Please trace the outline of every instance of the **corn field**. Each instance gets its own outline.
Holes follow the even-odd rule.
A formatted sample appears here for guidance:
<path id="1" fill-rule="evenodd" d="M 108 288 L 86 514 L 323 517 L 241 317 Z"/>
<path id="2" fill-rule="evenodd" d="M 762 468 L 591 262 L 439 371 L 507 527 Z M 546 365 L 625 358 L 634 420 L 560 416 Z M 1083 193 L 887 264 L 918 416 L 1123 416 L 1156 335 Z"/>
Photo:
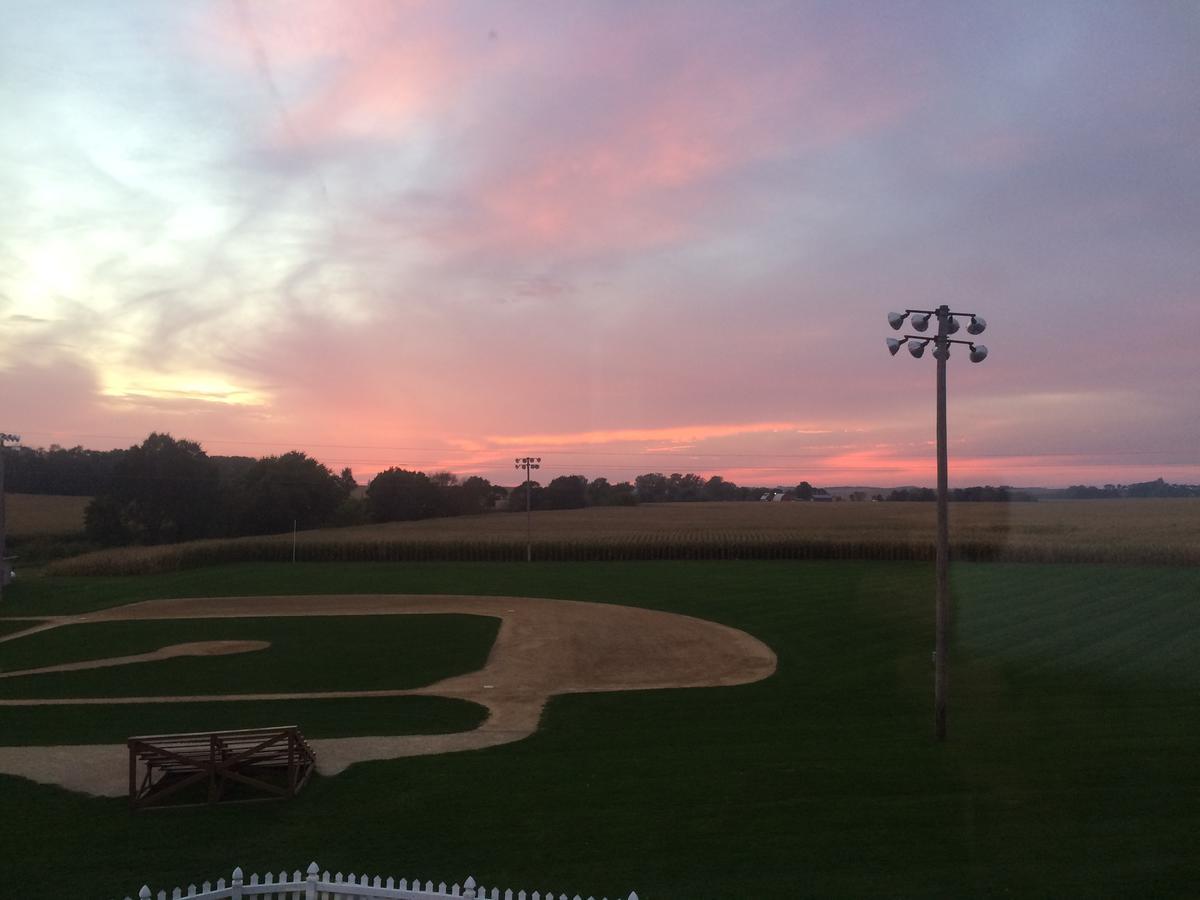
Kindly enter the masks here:
<path id="1" fill-rule="evenodd" d="M 935 511 L 932 503 L 844 503 L 832 504 L 679 503 L 537 512 L 532 519 L 532 556 L 541 561 L 721 560 L 789 560 L 840 559 L 928 561 L 933 559 Z M 1041 502 L 1028 504 L 964 503 L 951 506 L 952 557 L 969 561 L 1200 565 L 1200 499 Z M 519 561 L 526 559 L 525 516 L 495 512 L 488 515 L 301 532 L 296 536 L 295 559 L 306 562 Z M 47 570 L 55 575 L 126 575 L 155 573 L 230 562 L 291 561 L 293 554 L 292 534 L 106 550 L 55 562 Z"/>

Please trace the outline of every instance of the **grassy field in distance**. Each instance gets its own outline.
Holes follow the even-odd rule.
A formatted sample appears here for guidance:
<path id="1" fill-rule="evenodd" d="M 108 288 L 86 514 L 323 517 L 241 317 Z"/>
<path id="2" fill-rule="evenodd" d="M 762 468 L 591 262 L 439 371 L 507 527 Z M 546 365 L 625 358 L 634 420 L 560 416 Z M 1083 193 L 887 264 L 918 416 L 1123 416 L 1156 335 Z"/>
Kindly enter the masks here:
<path id="1" fill-rule="evenodd" d="M 81 533 L 84 528 L 84 510 L 93 498 L 85 496 L 60 496 L 11 493 L 5 495 L 6 528 L 9 538 L 73 535 Z"/>
<path id="2" fill-rule="evenodd" d="M 531 518 L 535 559 L 568 561 L 657 559 L 770 558 L 932 559 L 936 504 L 915 502 L 844 502 L 836 503 L 666 503 L 535 512 Z M 1025 503 L 957 503 L 950 505 L 951 533 L 956 556 L 961 559 L 1042 562 L 1111 562 L 1131 564 L 1200 564 L 1200 499 L 1124 499 Z M 298 561 L 378 561 L 401 560 L 504 561 L 524 558 L 526 518 L 523 514 L 498 512 L 482 515 L 308 531 L 296 535 Z M 117 548 L 56 562 L 50 571 L 61 575 L 139 574 L 227 562 L 291 559 L 292 534 L 144 548 Z"/>
<path id="3" fill-rule="evenodd" d="M 367 592 L 534 595 L 645 606 L 721 622 L 760 637 L 779 654 L 779 672 L 763 682 L 738 687 L 577 695 L 554 698 L 537 735 L 483 751 L 362 764 L 312 783 L 295 802 L 131 815 L 124 800 L 94 798 L 0 776 L 0 835 L 8 878 L 31 900 L 54 897 L 61 885 L 87 885 L 100 898 L 223 876 L 236 864 L 250 870 L 302 867 L 312 858 L 331 869 L 426 873 L 433 878 L 486 880 L 530 888 L 553 884 L 611 896 L 731 898 L 806 895 L 829 897 L 1030 896 L 1189 896 L 1200 874 L 1195 848 L 1200 742 L 1200 573 L 1197 569 L 958 563 L 950 569 L 955 600 L 949 743 L 931 740 L 932 565 L 912 562 L 673 562 L 633 563 L 233 565 L 135 578 L 29 580 L 5 594 L 15 616 L 80 612 L 148 597 Z"/>

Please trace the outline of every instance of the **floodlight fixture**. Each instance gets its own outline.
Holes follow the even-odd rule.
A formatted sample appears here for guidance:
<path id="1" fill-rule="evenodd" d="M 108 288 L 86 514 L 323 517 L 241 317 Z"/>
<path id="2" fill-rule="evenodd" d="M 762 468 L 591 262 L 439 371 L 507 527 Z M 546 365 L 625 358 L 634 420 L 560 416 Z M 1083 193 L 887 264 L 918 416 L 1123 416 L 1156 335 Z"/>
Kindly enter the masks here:
<path id="1" fill-rule="evenodd" d="M 911 324 L 914 329 L 919 332 L 924 332 L 928 330 L 930 316 L 930 312 L 917 315 L 913 315 L 911 319 Z"/>
<path id="2" fill-rule="evenodd" d="M 889 312 L 888 315 L 888 324 L 895 330 L 900 330 L 902 327 L 905 320 L 909 314 L 908 312 L 901 313 Z"/>
<path id="3" fill-rule="evenodd" d="M 933 355 L 934 359 L 943 361 L 949 359 L 950 355 L 949 346 L 949 342 L 945 342 L 944 346 L 939 346 L 935 344 L 935 348 L 932 355 Z"/>
<path id="4" fill-rule="evenodd" d="M 954 334 L 958 332 L 960 328 L 960 324 L 956 318 L 952 315 L 947 319 L 946 328 L 946 334 Z"/>
<path id="5" fill-rule="evenodd" d="M 908 344 L 908 348 L 911 354 L 915 358 L 922 358 L 926 345 L 929 341 L 925 340 L 926 341 L 914 341 Z"/>
<path id="6" fill-rule="evenodd" d="M 971 315 L 971 320 L 967 327 L 968 334 L 977 335 L 983 333 L 986 327 L 986 321 L 983 317 Z"/>
<path id="7" fill-rule="evenodd" d="M 985 345 L 979 344 L 980 345 L 971 344 L 971 347 L 969 356 L 972 363 L 978 363 L 987 358 L 988 353 L 988 349 Z"/>
<path id="8" fill-rule="evenodd" d="M 890 338 L 886 339 L 887 346 L 891 355 L 895 356 L 903 344 L 908 341 L 908 337 L 900 339 Z"/>

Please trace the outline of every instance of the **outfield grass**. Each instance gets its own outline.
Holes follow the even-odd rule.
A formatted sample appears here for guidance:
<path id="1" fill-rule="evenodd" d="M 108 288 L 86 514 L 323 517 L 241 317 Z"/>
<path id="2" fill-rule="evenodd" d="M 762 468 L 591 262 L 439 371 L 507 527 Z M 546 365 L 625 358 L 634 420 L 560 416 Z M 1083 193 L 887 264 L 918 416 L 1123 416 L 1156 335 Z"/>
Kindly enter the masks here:
<path id="1" fill-rule="evenodd" d="M 809 562 L 478 565 L 244 566 L 146 578 L 20 586 L 12 595 L 16 606 L 82 609 L 153 595 L 291 593 L 301 581 L 311 591 L 499 593 L 630 603 L 713 619 L 753 633 L 777 650 L 780 670 L 767 681 L 742 687 L 567 696 L 552 700 L 541 730 L 528 740 L 483 751 L 357 765 L 335 778 L 316 778 L 300 798 L 287 804 L 130 814 L 123 801 L 91 799 L 16 779 L 0 778 L 0 839 L 10 883 L 35 884 L 46 873 L 101 898 L 224 875 L 236 864 L 250 870 L 303 867 L 311 858 L 332 869 L 409 873 L 614 895 L 637 889 L 643 899 L 788 896 L 1193 896 L 1200 871 L 1196 834 L 1200 819 L 1200 674 L 1200 573 L 1193 569 L 956 564 L 949 743 L 931 741 L 932 566 L 916 563 Z"/>
<path id="2" fill-rule="evenodd" d="M 263 640 L 272 644 L 266 649 L 232 655 L 178 658 L 86 670 L 27 675 L 0 679 L 0 697 L 86 697 L 401 689 L 414 688 L 483 667 L 499 627 L 499 618 L 463 615 L 389 615 L 381 616 L 247 618 L 102 622 L 64 626 L 0 643 L 0 670 L 12 671 L 108 657 L 141 654 L 174 644 L 219 640 Z"/>
<path id="3" fill-rule="evenodd" d="M 488 713 L 482 706 L 458 699 L 418 696 L 383 698 L 318 699 L 275 701 L 183 702 L 157 704 L 71 705 L 27 707 L 0 707 L 0 746 L 114 743 L 124 743 L 130 736 L 298 724 L 307 739 L 373 735 L 438 734 L 476 729 Z"/>

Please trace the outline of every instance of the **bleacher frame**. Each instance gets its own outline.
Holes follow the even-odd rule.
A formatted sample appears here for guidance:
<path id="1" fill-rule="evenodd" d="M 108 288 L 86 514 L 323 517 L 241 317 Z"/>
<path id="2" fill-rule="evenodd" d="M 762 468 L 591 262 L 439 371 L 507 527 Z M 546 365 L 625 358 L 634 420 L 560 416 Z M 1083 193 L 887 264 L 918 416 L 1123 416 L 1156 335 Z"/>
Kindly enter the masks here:
<path id="1" fill-rule="evenodd" d="M 315 754 L 296 725 L 264 728 L 131 737 L 127 742 L 129 753 L 129 801 L 134 809 L 165 805 L 164 801 L 192 786 L 207 782 L 207 803 L 260 801 L 293 797 L 305 786 L 315 767 Z M 229 798 L 230 787 L 236 785 L 247 787 L 263 796 Z"/>

